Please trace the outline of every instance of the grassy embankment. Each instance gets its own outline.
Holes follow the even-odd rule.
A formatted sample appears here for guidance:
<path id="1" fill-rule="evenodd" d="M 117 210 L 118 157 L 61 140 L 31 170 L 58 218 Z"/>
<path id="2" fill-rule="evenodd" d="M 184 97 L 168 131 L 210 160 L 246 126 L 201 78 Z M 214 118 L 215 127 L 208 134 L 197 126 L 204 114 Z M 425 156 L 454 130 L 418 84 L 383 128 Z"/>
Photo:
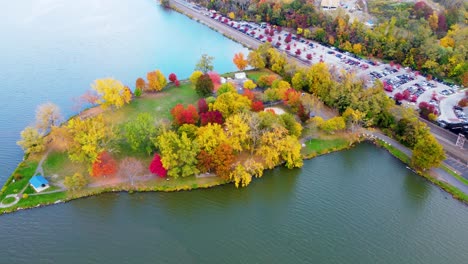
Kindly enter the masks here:
<path id="1" fill-rule="evenodd" d="M 456 199 L 468 204 L 468 195 L 463 192 L 459 189 L 443 181 L 437 179 L 432 176 L 426 171 L 420 171 L 414 170 L 417 174 L 423 177 L 452 195 Z M 386 149 L 394 156 L 400 160 L 404 163 L 411 167 L 410 161 L 410 157 L 396 148 L 378 139 L 375 141 L 376 145 L 380 146 Z M 461 177 L 444 166 L 442 164 L 441 168 L 445 170 L 455 177 L 460 180 Z M 466 184 L 466 180 L 461 182 Z"/>

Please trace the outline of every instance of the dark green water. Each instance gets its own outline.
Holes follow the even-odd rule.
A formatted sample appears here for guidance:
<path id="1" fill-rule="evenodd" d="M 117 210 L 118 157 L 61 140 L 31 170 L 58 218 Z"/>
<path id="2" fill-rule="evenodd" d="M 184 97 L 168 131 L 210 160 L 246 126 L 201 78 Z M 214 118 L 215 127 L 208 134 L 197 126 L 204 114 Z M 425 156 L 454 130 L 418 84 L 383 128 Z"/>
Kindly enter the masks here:
<path id="1" fill-rule="evenodd" d="M 0 217 L 1 250 L 0 263 L 461 263 L 467 263 L 468 227 L 468 208 L 413 173 L 386 152 L 369 144 L 363 144 L 351 150 L 306 161 L 303 168 L 296 170 L 276 169 L 265 174 L 262 179 L 254 181 L 248 188 L 238 189 L 231 185 L 205 190 L 174 193 L 108 194 L 59 205 L 26 211 Z"/>

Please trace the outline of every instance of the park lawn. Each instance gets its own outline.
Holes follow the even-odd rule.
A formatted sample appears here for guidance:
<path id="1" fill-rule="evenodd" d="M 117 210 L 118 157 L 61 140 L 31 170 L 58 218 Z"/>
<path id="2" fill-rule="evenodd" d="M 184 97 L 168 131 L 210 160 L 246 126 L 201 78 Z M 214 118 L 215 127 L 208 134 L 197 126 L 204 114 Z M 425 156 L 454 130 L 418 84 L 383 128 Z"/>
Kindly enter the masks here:
<path id="1" fill-rule="evenodd" d="M 275 73 L 267 69 L 262 69 L 258 70 L 252 70 L 246 71 L 247 77 L 248 78 L 252 80 L 256 83 L 258 82 L 258 80 L 261 76 L 268 75 L 275 75 L 279 77 L 280 80 L 281 78 L 281 77 Z"/>
<path id="2" fill-rule="evenodd" d="M 67 152 L 51 152 L 46 159 L 43 164 L 43 168 L 45 176 L 52 182 L 64 179 L 65 176 L 70 176 L 76 173 L 80 173 L 84 175 L 88 174 L 87 168 L 84 164 L 76 162 L 72 162 L 69 158 Z M 56 175 L 59 177 L 52 177 Z"/>
<path id="3" fill-rule="evenodd" d="M 327 139 L 323 139 L 315 138 L 310 140 L 305 143 L 305 148 L 303 148 L 303 155 L 305 156 L 318 155 L 341 149 L 343 149 L 349 146 L 349 141 L 343 138 Z"/>
<path id="4" fill-rule="evenodd" d="M 0 197 L 0 200 L 4 199 L 6 195 L 19 193 L 25 186 L 27 186 L 29 181 L 32 177 L 37 167 L 38 163 L 35 161 L 23 161 L 18 167 L 13 174 L 13 175 L 18 174 L 23 175 L 21 179 L 13 182 L 13 179 L 7 186 L 6 184 L 5 188 Z"/>
<path id="5" fill-rule="evenodd" d="M 20 207 L 24 208 L 31 207 L 38 205 L 42 205 L 56 202 L 56 201 L 65 199 L 67 196 L 66 192 L 59 192 L 55 193 L 47 194 L 34 195 L 30 195 L 26 198 L 22 198 L 15 206 L 16 207 Z"/>
<path id="6" fill-rule="evenodd" d="M 107 110 L 104 115 L 106 119 L 111 120 L 114 125 L 117 125 L 135 119 L 138 114 L 146 112 L 157 118 L 163 118 L 170 119 L 171 117 L 170 110 L 177 104 L 196 104 L 199 97 L 191 83 L 187 82 L 184 82 L 178 87 L 170 85 L 160 92 L 144 94 L 139 98 L 135 98 L 131 103 L 115 111 Z"/>

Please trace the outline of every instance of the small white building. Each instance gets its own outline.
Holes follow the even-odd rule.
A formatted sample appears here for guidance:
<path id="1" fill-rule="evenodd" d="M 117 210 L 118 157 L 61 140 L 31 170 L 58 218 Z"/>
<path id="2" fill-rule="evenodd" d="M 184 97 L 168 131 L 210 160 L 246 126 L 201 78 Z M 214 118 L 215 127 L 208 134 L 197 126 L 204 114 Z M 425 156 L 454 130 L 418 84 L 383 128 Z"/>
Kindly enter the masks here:
<path id="1" fill-rule="evenodd" d="M 235 79 L 238 80 L 244 80 L 248 77 L 246 77 L 246 73 L 244 72 L 238 72 L 240 73 L 235 73 Z"/>

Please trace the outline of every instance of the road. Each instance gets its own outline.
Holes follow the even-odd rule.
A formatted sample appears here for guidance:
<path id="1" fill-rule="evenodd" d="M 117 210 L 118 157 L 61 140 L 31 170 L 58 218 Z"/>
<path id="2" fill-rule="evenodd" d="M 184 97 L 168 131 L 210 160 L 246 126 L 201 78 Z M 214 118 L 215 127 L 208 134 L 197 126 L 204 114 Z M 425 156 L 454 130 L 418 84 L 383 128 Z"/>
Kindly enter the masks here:
<path id="1" fill-rule="evenodd" d="M 223 34 L 252 49 L 256 49 L 260 45 L 264 43 L 220 22 L 216 21 L 205 15 L 199 10 L 194 9 L 192 5 L 183 0 L 171 0 L 171 5 L 184 13 L 193 17 L 193 18 Z M 468 180 L 468 152 L 466 149 L 462 150 L 455 146 L 456 136 L 452 133 L 434 125 L 432 123 L 426 122 L 434 135 L 443 146 L 448 155 L 448 157 L 446 165 L 459 173 Z M 289 60 L 299 65 L 307 67 L 311 65 L 286 53 Z M 366 72 L 373 70 L 370 68 L 364 72 Z M 336 59 L 333 55 L 329 57 Z"/>

